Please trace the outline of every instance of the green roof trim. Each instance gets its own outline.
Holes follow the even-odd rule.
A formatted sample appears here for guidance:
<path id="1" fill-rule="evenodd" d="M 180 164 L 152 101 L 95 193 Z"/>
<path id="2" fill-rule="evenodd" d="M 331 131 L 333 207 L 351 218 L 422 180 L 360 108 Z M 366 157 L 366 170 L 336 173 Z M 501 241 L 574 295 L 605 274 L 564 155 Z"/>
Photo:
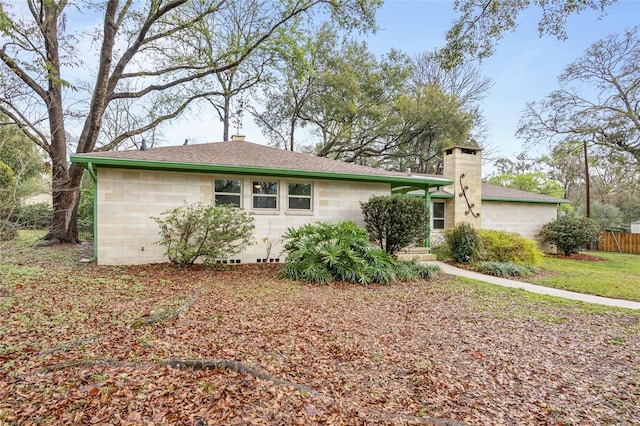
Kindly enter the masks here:
<path id="1" fill-rule="evenodd" d="M 571 201 L 564 199 L 551 199 L 547 200 L 543 199 L 526 199 L 520 198 L 498 197 L 481 197 L 481 201 L 496 201 L 505 202 L 526 203 L 549 204 L 561 204 L 568 203 Z"/>
<path id="2" fill-rule="evenodd" d="M 162 171 L 174 171 L 198 173 L 212 173 L 242 175 L 254 175 L 282 177 L 315 178 L 319 179 L 387 183 L 397 186 L 405 185 L 420 188 L 449 185 L 454 182 L 444 178 L 430 178 L 414 176 L 402 176 L 348 173 L 291 169 L 283 169 L 262 167 L 174 162 L 94 157 L 86 155 L 74 155 L 70 157 L 71 162 L 87 167 L 91 163 L 95 169 L 101 167 L 135 169 Z"/>
<path id="3" fill-rule="evenodd" d="M 443 193 L 431 193 L 431 196 L 429 196 L 433 199 L 450 199 L 454 198 L 454 196 L 453 194 Z"/>

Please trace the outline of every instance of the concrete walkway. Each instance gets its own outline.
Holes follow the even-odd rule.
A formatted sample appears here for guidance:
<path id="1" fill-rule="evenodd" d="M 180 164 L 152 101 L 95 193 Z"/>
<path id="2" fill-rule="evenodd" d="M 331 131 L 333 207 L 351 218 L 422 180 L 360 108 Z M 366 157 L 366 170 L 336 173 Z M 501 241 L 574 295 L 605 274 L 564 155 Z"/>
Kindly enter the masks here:
<path id="1" fill-rule="evenodd" d="M 455 267 L 439 261 L 430 261 L 425 263 L 438 265 L 444 273 L 468 278 L 480 281 L 502 286 L 525 290 L 530 292 L 553 296 L 590 303 L 640 310 L 640 302 L 630 301 L 603 297 L 579 293 L 532 284 L 479 273 Z"/>

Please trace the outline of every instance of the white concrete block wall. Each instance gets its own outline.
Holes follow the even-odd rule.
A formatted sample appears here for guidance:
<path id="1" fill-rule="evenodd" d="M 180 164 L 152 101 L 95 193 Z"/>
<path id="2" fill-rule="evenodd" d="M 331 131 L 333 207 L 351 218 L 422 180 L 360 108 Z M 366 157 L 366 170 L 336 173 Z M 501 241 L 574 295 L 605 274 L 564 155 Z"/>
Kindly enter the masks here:
<path id="1" fill-rule="evenodd" d="M 97 228 L 98 264 L 138 264 L 164 262 L 169 261 L 164 255 L 165 248 L 156 243 L 159 239 L 158 226 L 151 218 L 180 205 L 184 202 L 213 202 L 214 178 L 238 178 L 231 176 L 190 173 L 151 171 L 131 171 L 120 169 L 98 168 L 98 209 Z M 283 260 L 280 237 L 290 227 L 297 227 L 309 222 L 324 221 L 335 223 L 344 220 L 354 220 L 363 226 L 360 204 L 374 195 L 390 195 L 390 188 L 388 184 L 298 179 L 271 178 L 256 176 L 242 177 L 242 202 L 245 209 L 254 215 L 255 220 L 254 243 L 238 256 L 232 257 L 244 263 L 251 263 L 267 258 L 267 244 L 272 244 L 268 258 Z M 278 209 L 268 211 L 251 209 L 252 195 L 251 185 L 253 180 L 278 181 L 279 185 Z M 312 211 L 287 211 L 287 182 L 313 183 Z"/>
<path id="2" fill-rule="evenodd" d="M 557 206 L 554 204 L 530 203 L 491 201 L 484 200 L 482 205 L 483 209 L 481 215 L 481 229 L 500 230 L 517 233 L 526 238 L 534 240 L 538 242 L 542 250 L 546 252 L 553 252 L 554 250 L 552 246 L 542 243 L 542 239 L 539 235 L 543 225 L 557 218 Z"/>

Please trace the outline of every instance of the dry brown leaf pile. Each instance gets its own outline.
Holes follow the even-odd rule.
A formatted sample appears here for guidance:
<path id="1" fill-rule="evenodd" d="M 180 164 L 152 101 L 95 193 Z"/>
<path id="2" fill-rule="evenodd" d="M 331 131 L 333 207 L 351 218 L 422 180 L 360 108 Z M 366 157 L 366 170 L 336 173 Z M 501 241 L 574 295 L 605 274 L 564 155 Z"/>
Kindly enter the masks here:
<path id="1" fill-rule="evenodd" d="M 578 304 L 556 303 L 543 298 L 530 299 L 516 291 L 456 282 L 452 277 L 392 286 L 308 285 L 277 279 L 278 265 L 237 265 L 228 270 L 178 269 L 166 264 L 127 267 L 27 265 L 19 272 L 4 273 L 0 281 L 0 424 L 115 424 L 119 425 L 326 424 L 447 424 L 446 419 L 476 425 L 640 424 L 640 315 L 611 309 L 585 309 Z M 171 368 L 159 364 L 175 358 L 233 360 L 273 377 L 275 382 L 228 369 L 192 370 Z M 182 316 L 136 329 L 129 327 L 137 318 L 180 307 L 199 289 L 202 293 Z"/>

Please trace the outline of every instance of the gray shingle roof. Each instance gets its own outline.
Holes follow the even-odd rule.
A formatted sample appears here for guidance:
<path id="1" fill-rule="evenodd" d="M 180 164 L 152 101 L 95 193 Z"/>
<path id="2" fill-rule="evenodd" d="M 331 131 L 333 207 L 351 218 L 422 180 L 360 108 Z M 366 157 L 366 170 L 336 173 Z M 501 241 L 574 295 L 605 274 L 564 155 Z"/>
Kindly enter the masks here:
<path id="1" fill-rule="evenodd" d="M 197 144 L 151 148 L 145 151 L 134 150 L 99 152 L 80 154 L 71 157 L 73 162 L 86 163 L 91 159 L 97 159 L 96 163 L 100 165 L 100 160 L 128 160 L 132 162 L 146 162 L 212 165 L 266 169 L 346 174 L 409 178 L 430 180 L 426 177 L 420 177 L 407 173 L 389 171 L 306 154 L 288 151 L 272 147 L 239 140 L 232 141 Z M 433 180 L 445 179 L 440 176 L 429 178 Z"/>
<path id="2" fill-rule="evenodd" d="M 562 199 L 547 195 L 525 191 L 491 184 L 486 183 L 482 183 L 482 199 L 506 199 L 534 201 L 543 202 L 543 201 L 550 202 L 559 202 L 561 203 L 568 202 L 568 200 Z"/>
<path id="3" fill-rule="evenodd" d="M 551 203 L 567 203 L 568 200 L 554 197 L 547 195 L 530 192 L 486 183 L 482 183 L 482 192 L 481 196 L 482 200 L 492 201 L 513 201 L 528 202 Z M 450 187 L 431 193 L 437 197 L 446 198 L 454 195 Z"/>

